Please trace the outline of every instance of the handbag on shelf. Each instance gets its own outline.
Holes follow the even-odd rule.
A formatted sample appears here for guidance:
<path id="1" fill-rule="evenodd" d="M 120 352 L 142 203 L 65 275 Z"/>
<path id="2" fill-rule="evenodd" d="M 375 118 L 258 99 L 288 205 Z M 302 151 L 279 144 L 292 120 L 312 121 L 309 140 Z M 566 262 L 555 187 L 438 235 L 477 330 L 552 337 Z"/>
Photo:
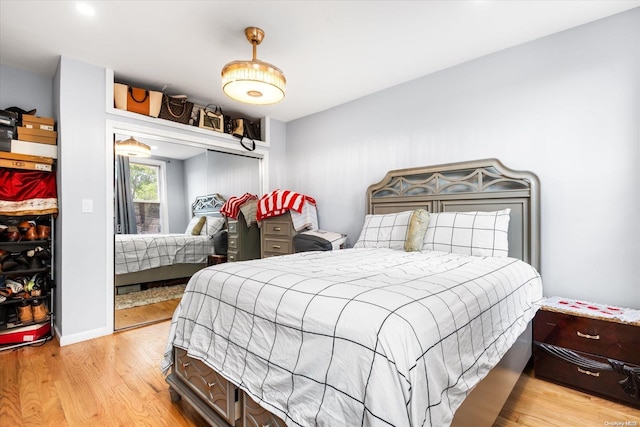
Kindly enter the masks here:
<path id="1" fill-rule="evenodd" d="M 201 128 L 210 129 L 219 132 L 224 132 L 224 114 L 219 106 L 215 106 L 215 109 L 211 110 L 209 107 L 211 103 L 200 110 L 199 119 L 199 127 Z"/>
<path id="2" fill-rule="evenodd" d="M 240 138 L 240 142 L 242 146 L 246 149 L 250 151 L 255 151 L 255 140 L 261 140 L 260 123 L 243 118 L 238 119 L 233 119 L 233 124 L 232 135 Z M 245 145 L 244 140 L 245 138 L 251 140 L 251 146 Z"/>
<path id="3" fill-rule="evenodd" d="M 152 91 L 142 88 L 135 87 L 119 83 L 114 83 L 114 106 L 118 109 L 154 117 L 158 117 L 160 112 L 163 94 L 157 91 Z"/>
<path id="4" fill-rule="evenodd" d="M 189 122 L 194 105 L 193 103 L 188 101 L 186 97 L 173 97 L 163 94 L 161 107 L 158 118 L 189 125 Z"/>

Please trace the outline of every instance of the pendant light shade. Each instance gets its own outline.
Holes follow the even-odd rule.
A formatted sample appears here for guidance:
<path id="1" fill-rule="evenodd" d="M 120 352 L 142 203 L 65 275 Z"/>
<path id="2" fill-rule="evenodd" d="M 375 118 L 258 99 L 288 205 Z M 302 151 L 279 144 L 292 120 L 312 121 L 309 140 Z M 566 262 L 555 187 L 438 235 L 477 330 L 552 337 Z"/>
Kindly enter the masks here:
<path id="1" fill-rule="evenodd" d="M 233 61 L 225 65 L 222 71 L 222 87 L 225 94 L 231 98 L 244 103 L 259 105 L 273 104 L 281 101 L 285 95 L 286 80 L 282 71 L 271 64 L 258 60 L 256 56 L 257 46 L 264 38 L 264 31 L 256 27 L 249 27 L 245 29 L 245 34 L 248 40 L 253 46 L 253 59 L 249 61 Z"/>
<path id="2" fill-rule="evenodd" d="M 122 141 L 116 141 L 115 146 L 115 151 L 117 155 L 129 157 L 149 157 L 151 154 L 151 150 L 149 146 L 136 140 L 132 136 L 126 140 Z"/>

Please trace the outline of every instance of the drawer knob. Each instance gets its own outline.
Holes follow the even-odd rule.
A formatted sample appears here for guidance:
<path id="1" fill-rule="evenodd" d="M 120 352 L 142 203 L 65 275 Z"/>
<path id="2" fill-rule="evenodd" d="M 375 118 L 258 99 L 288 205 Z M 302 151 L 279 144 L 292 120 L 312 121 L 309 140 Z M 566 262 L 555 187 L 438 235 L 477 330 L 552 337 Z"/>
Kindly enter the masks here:
<path id="1" fill-rule="evenodd" d="M 582 333 L 578 331 L 576 331 L 577 336 L 580 337 L 590 339 L 597 340 L 601 339 L 599 335 L 591 335 Z"/>
<path id="2" fill-rule="evenodd" d="M 272 244 L 272 248 L 275 249 L 281 249 L 281 246 L 279 245 L 274 244 L 273 246 Z"/>
<path id="3" fill-rule="evenodd" d="M 281 227 L 273 227 L 273 230 L 276 231 L 281 231 Z"/>
<path id="4" fill-rule="evenodd" d="M 578 366 L 577 371 L 580 373 L 588 375 L 595 377 L 599 377 L 600 375 L 601 374 L 597 372 L 593 372 L 586 370 L 582 369 L 579 367 Z"/>

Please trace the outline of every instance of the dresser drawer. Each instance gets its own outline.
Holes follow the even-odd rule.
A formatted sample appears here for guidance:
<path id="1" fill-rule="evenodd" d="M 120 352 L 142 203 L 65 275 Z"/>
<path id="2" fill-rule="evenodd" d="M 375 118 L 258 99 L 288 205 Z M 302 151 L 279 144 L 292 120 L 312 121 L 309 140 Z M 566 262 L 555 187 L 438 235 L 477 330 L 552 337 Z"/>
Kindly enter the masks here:
<path id="1" fill-rule="evenodd" d="M 228 250 L 227 255 L 227 261 L 230 262 L 234 262 L 239 260 L 238 253 L 237 251 L 233 250 Z"/>
<path id="2" fill-rule="evenodd" d="M 199 395 L 210 405 L 228 422 L 233 425 L 241 415 L 240 403 L 238 397 L 238 390 L 235 386 L 199 360 L 187 356 L 186 351 L 176 348 L 174 355 L 174 367 L 176 375 L 189 385 L 189 387 Z"/>
<path id="3" fill-rule="evenodd" d="M 540 342 L 593 354 L 640 365 L 640 327 L 621 323 L 576 316 L 542 309 L 537 312 L 534 320 L 533 333 L 534 341 Z"/>
<path id="4" fill-rule="evenodd" d="M 238 238 L 235 236 L 228 235 L 228 251 L 229 249 L 233 249 L 237 250 L 239 246 L 238 242 Z"/>
<path id="5" fill-rule="evenodd" d="M 232 220 L 228 219 L 227 226 L 227 230 L 229 235 L 238 233 L 238 221 L 236 220 Z"/>
<path id="6" fill-rule="evenodd" d="M 244 427 L 262 427 L 266 426 L 273 427 L 286 427 L 286 425 L 282 419 L 272 414 L 255 402 L 245 393 L 243 393 L 243 409 Z"/>
<path id="7" fill-rule="evenodd" d="M 611 366 L 607 359 L 593 355 L 564 349 L 559 349 L 570 359 L 582 358 L 582 362 L 573 363 L 553 353 L 558 348 L 543 349 L 537 341 L 534 345 L 534 373 L 537 378 L 541 378 L 617 401 L 640 407 L 640 401 L 638 397 L 638 391 L 630 389 L 626 392 L 619 382 L 623 381 L 633 387 L 633 381 L 638 379 L 631 377 L 640 375 L 640 367 L 619 362 L 614 362 L 626 367 L 619 370 L 626 372 L 627 375 L 608 370 L 598 370 L 591 362 L 583 363 L 585 359 L 606 365 Z M 632 370 L 636 370 L 635 376 Z"/>
<path id="8" fill-rule="evenodd" d="M 293 236 L 294 232 L 292 228 L 290 220 L 286 221 L 275 221 L 270 219 L 263 223 L 263 233 L 270 236 L 277 237 L 289 238 Z"/>
<path id="9" fill-rule="evenodd" d="M 268 238 L 264 238 L 264 251 L 267 256 L 282 255 L 291 254 L 291 241 L 274 239 Z"/>

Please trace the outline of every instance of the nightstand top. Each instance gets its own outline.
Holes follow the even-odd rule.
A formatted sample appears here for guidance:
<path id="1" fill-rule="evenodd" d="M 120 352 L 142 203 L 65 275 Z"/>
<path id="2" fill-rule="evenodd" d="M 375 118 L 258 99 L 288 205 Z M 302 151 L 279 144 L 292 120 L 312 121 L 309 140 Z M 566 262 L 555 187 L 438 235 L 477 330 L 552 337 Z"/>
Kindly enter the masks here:
<path id="1" fill-rule="evenodd" d="M 635 325 L 640 327 L 640 310 L 609 305 L 553 296 L 553 297 L 546 298 L 541 301 L 541 309 L 549 311 L 554 311 L 586 317 Z"/>

